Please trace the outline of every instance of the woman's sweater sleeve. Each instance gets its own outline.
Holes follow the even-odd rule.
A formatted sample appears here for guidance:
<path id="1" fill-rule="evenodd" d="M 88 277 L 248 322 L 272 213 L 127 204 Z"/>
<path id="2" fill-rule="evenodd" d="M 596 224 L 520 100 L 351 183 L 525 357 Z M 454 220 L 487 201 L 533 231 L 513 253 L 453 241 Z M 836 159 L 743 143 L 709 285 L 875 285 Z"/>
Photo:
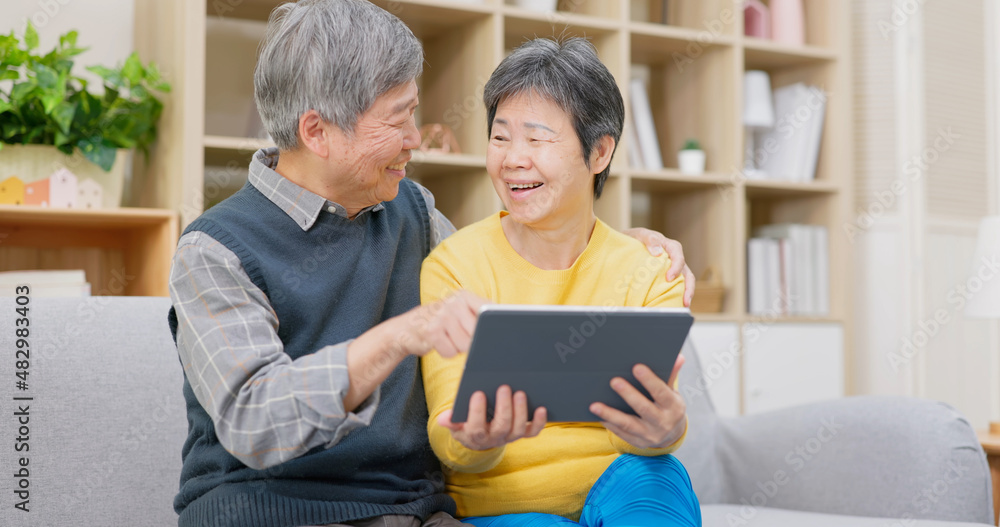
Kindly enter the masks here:
<path id="1" fill-rule="evenodd" d="M 493 468 L 503 459 L 504 447 L 481 451 L 469 449 L 453 438 L 449 429 L 438 424 L 437 419 L 444 411 L 452 408 L 454 399 L 457 393 L 467 356 L 462 355 L 448 359 L 443 358 L 434 350 L 421 358 L 421 368 L 429 417 L 427 425 L 427 433 L 433 450 L 441 462 L 449 468 L 458 472 L 475 473 L 483 472 Z M 433 254 L 424 261 L 421 273 L 421 303 L 428 304 L 443 299 L 453 292 L 462 288 L 461 283 L 449 269 Z"/>

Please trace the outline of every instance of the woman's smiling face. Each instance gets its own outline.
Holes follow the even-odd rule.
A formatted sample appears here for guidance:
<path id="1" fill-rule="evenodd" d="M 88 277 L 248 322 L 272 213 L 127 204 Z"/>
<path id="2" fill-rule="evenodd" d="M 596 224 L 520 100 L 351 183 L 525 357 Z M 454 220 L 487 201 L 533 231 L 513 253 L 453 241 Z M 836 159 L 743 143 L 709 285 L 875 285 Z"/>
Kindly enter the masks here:
<path id="1" fill-rule="evenodd" d="M 594 199 L 593 181 L 595 173 L 603 170 L 603 166 L 587 168 L 582 152 L 582 146 L 573 126 L 571 116 L 548 98 L 532 93 L 511 96 L 499 103 L 492 126 L 487 155 L 487 168 L 496 191 L 513 220 L 528 226 L 543 227 L 548 224 L 556 225 L 575 215 L 592 212 Z"/>

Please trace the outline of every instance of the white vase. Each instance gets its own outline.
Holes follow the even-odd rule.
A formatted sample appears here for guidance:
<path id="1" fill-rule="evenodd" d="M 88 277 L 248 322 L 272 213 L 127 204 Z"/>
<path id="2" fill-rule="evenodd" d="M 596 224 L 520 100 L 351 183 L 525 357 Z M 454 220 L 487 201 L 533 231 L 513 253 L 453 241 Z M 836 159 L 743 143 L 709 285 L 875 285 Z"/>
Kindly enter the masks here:
<path id="1" fill-rule="evenodd" d="M 515 0 L 514 5 L 521 8 L 533 11 L 542 12 L 554 12 L 557 6 L 558 0 Z"/>
<path id="2" fill-rule="evenodd" d="M 680 150 L 678 154 L 678 162 L 680 173 L 688 175 L 699 175 L 705 173 L 705 165 L 706 159 L 704 150 Z"/>
<path id="3" fill-rule="evenodd" d="M 126 169 L 131 163 L 130 151 L 121 149 L 117 151 L 115 161 L 110 171 L 106 172 L 100 167 L 88 160 L 77 150 L 71 155 L 66 155 L 53 146 L 43 145 L 16 145 L 4 144 L 0 150 L 0 182 L 14 175 L 26 185 L 47 178 L 61 169 L 67 169 L 75 175 L 79 183 L 91 178 L 102 190 L 102 208 L 117 208 L 121 206 Z"/>

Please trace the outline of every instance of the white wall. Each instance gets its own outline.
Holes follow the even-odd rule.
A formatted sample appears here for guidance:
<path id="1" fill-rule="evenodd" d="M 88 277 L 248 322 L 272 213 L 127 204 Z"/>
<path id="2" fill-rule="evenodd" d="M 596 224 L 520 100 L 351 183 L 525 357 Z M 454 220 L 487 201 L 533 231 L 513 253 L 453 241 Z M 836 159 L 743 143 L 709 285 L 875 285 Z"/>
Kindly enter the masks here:
<path id="1" fill-rule="evenodd" d="M 854 246 L 857 275 L 853 373 L 856 392 L 918 396 L 945 401 L 963 412 L 977 428 L 984 428 L 989 420 L 1000 420 L 1000 345 L 996 322 L 967 319 L 958 297 L 975 270 L 971 261 L 979 217 L 998 213 L 998 138 L 996 132 L 1000 118 L 998 58 L 1000 54 L 1000 41 L 995 34 L 997 9 L 987 0 L 957 4 L 942 0 L 925 0 L 914 13 L 894 17 L 895 0 L 855 0 L 854 55 L 858 210 L 879 212 Z M 927 169 L 913 172 L 907 162 L 928 150 L 948 126 L 961 136 L 946 149 L 937 149 Z M 893 179 L 906 179 L 906 186 L 883 211 L 874 205 Z"/>
<path id="2" fill-rule="evenodd" d="M 78 30 L 78 46 L 91 48 L 76 58 L 75 73 L 88 79 L 97 79 L 82 67 L 93 65 L 115 66 L 124 61 L 133 50 L 134 0 L 3 0 L 0 33 L 7 34 L 12 30 L 21 38 L 28 19 L 33 20 L 40 37 L 40 50 L 49 51 L 58 43 L 59 36 L 71 30 Z"/>

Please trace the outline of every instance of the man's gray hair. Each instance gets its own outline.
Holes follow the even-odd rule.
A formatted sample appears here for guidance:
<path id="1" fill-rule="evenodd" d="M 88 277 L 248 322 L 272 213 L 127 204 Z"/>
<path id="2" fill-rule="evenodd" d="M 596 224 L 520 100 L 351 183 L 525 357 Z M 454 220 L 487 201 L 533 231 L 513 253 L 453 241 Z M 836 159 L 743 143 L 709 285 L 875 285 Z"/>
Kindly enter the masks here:
<path id="1" fill-rule="evenodd" d="M 311 109 L 316 110 L 322 119 L 351 134 L 358 117 L 371 107 L 377 97 L 416 78 L 422 73 L 423 55 L 421 44 L 406 25 L 395 16 L 365 0 L 302 0 L 297 3 L 285 3 L 271 13 L 265 38 L 262 43 L 254 76 L 255 100 L 264 126 L 280 150 L 292 150 L 298 146 L 298 123 L 301 115 Z"/>
<path id="2" fill-rule="evenodd" d="M 491 76 L 484 89 L 484 101 L 488 115 L 487 134 L 491 132 L 498 105 L 506 99 L 517 95 L 533 93 L 551 100 L 569 115 L 581 144 L 584 160 L 589 168 L 589 156 L 603 136 L 614 138 L 616 150 L 621 137 L 625 111 L 622 95 L 612 74 L 600 60 L 594 46 L 583 38 L 554 39 L 540 38 L 524 43 L 503 60 Z M 599 198 L 610 170 L 610 161 L 608 167 L 596 176 L 594 182 L 595 197 Z"/>

